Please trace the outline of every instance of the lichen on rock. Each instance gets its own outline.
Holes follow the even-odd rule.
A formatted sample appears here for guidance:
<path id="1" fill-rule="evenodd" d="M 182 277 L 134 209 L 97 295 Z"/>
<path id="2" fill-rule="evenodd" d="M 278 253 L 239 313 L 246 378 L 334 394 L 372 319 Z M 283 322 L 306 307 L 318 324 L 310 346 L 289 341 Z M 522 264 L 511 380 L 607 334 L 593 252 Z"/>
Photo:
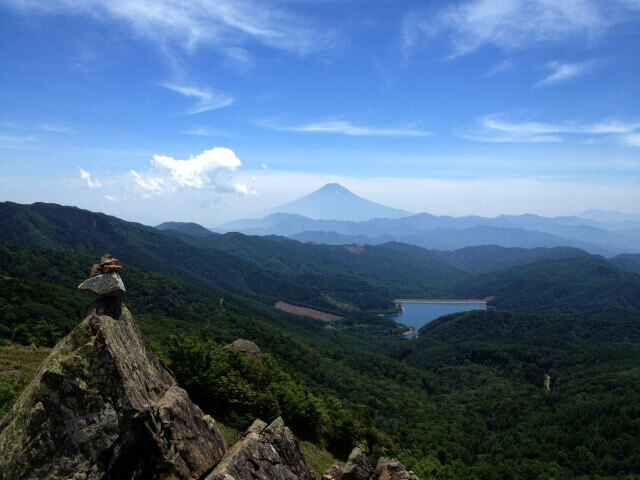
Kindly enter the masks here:
<path id="1" fill-rule="evenodd" d="M 88 480 L 107 479 L 139 479 L 148 478 L 189 480 L 202 477 L 216 465 L 226 451 L 226 445 L 220 432 L 190 400 L 186 392 L 178 386 L 172 374 L 151 351 L 148 343 L 127 309 L 115 297 L 95 300 L 85 311 L 83 321 L 55 347 L 32 381 L 0 424 L 0 470 L 3 480 L 32 479 L 84 478 Z"/>

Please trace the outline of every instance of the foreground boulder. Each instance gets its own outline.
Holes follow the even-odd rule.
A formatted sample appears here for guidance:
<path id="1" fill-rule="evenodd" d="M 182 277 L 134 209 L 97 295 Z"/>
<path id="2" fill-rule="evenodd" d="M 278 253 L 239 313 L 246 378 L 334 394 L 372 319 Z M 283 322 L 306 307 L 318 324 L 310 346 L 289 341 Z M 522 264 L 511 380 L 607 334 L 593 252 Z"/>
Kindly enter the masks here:
<path id="1" fill-rule="evenodd" d="M 207 476 L 205 480 L 311 480 L 311 475 L 308 469 L 301 449 L 296 439 L 292 433 L 284 424 L 280 417 L 268 425 L 260 420 L 256 420 L 247 431 L 243 439 L 234 445 L 211 473 Z"/>
<path id="2" fill-rule="evenodd" d="M 85 311 L 84 320 L 56 346 L 11 410 L 0 423 L 0 476 L 3 480 L 24 479 L 171 479 L 188 480 L 201 478 L 217 464 L 226 451 L 225 442 L 212 420 L 190 401 L 186 392 L 178 386 L 172 374 L 151 351 L 149 345 L 128 311 L 116 297 L 95 300 Z"/>

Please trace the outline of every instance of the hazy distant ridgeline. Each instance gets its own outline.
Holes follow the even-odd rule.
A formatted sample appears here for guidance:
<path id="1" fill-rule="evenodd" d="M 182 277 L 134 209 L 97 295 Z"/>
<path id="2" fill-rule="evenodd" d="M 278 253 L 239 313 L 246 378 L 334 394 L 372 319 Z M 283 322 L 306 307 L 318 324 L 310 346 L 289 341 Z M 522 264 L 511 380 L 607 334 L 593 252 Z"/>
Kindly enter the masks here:
<path id="1" fill-rule="evenodd" d="M 358 197 L 340 185 L 330 184 L 296 201 L 279 208 L 264 218 L 232 221 L 214 230 L 218 232 L 238 232 L 254 235 L 281 235 L 305 242 L 339 245 L 353 243 L 378 244 L 395 241 L 433 249 L 450 250 L 479 245 L 494 245 L 526 248 L 568 246 L 582 249 L 591 253 L 611 256 L 622 253 L 640 253 L 640 216 L 622 214 L 617 212 L 587 211 L 583 215 L 549 218 L 531 214 L 517 215 L 503 215 L 493 218 L 474 216 L 457 217 L 437 216 L 426 213 L 413 214 L 383 206 Z"/>

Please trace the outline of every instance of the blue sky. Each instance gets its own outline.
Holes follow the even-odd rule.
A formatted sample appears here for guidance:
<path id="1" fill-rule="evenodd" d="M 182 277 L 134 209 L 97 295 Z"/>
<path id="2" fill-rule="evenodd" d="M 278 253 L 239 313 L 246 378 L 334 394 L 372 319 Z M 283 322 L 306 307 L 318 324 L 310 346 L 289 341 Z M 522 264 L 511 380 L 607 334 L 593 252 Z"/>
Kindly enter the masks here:
<path id="1" fill-rule="evenodd" d="M 362 196 L 407 210 L 456 215 L 536 212 L 545 215 L 573 214 L 592 207 L 640 213 L 640 2 L 636 0 L 539 0 L 432 2 L 276 0 L 269 2 L 210 0 L 0 0 L 0 199 L 22 202 L 47 201 L 75 205 L 149 223 L 167 220 L 192 220 L 212 226 L 233 218 L 251 216 L 336 180 Z"/>

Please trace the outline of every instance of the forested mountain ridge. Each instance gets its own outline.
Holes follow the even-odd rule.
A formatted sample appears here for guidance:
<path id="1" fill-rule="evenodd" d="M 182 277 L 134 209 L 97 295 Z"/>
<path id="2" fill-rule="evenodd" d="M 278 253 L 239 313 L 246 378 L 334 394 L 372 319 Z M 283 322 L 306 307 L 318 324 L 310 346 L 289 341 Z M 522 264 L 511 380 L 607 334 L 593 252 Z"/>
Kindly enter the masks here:
<path id="1" fill-rule="evenodd" d="M 395 244 L 374 248 L 368 261 L 368 247 L 322 247 L 302 245 L 280 238 L 265 239 L 235 235 L 225 236 L 217 248 L 237 247 L 236 254 L 210 247 L 197 247 L 156 231 L 146 237 L 148 228 L 106 219 L 114 230 L 132 228 L 131 234 L 106 245 L 117 255 L 121 244 L 133 260 L 122 272 L 128 288 L 127 301 L 155 349 L 167 362 L 182 366 L 179 380 L 196 394 L 196 387 L 217 377 L 218 368 L 229 369 L 229 375 L 247 385 L 267 385 L 253 382 L 251 371 L 207 354 L 213 347 L 243 337 L 254 341 L 277 362 L 277 366 L 315 396 L 330 395 L 341 405 L 332 407 L 338 414 L 326 425 L 330 432 L 348 432 L 342 437 L 323 437 L 342 453 L 359 442 L 376 452 L 387 450 L 420 475 L 444 478 L 554 478 L 593 474 L 608 476 L 640 473 L 637 419 L 639 415 L 637 317 L 634 301 L 635 277 L 603 258 L 572 250 L 513 251 L 494 247 L 478 247 L 455 259 L 455 252 L 436 252 Z M 345 320 L 328 329 L 316 321 L 278 312 L 257 298 L 228 291 L 217 284 L 214 290 L 196 275 L 186 284 L 183 270 L 159 272 L 172 266 L 153 262 L 143 269 L 135 266 L 137 252 L 146 260 L 160 259 L 168 242 L 187 252 L 198 252 L 198 259 L 211 258 L 212 253 L 276 278 L 287 278 L 283 271 L 309 268 L 317 277 L 331 278 L 341 263 L 322 265 L 331 259 L 354 259 L 362 276 L 378 253 L 388 259 L 405 257 L 405 264 L 424 265 L 450 266 L 461 281 L 447 286 L 481 287 L 478 279 L 488 275 L 502 298 L 530 312 L 570 306 L 572 314 L 549 316 L 497 311 L 455 315 L 440 319 L 410 342 L 396 336 L 391 321 L 363 312 L 345 312 Z M 0 326 L 0 336 L 16 342 L 50 345 L 67 331 L 87 296 L 74 290 L 96 256 L 70 252 L 87 241 L 102 245 L 100 235 L 82 237 L 89 223 L 57 229 L 55 215 L 45 214 L 29 229 L 26 242 L 17 234 L 0 246 Z M 240 428 L 261 404 L 251 395 L 243 397 L 233 417 Z M 0 377 L 0 398 L 10 402 L 16 391 Z M 617 287 L 594 294 L 593 285 L 601 287 L 609 276 Z M 208 368 L 196 371 L 191 368 L 200 358 L 208 358 Z M 23 246 L 49 242 L 58 244 L 55 250 Z M 254 263 L 241 257 L 253 249 L 258 252 Z M 288 264 L 279 247 L 294 251 Z M 579 289 L 595 295 L 587 304 Z M 226 275 L 223 262 L 215 266 L 220 275 Z M 545 374 L 550 376 L 550 392 L 544 388 Z M 264 365 L 265 371 L 276 370 L 276 364 Z M 280 406 L 293 415 L 295 408 Z M 137 235 L 147 239 L 138 244 Z"/>

